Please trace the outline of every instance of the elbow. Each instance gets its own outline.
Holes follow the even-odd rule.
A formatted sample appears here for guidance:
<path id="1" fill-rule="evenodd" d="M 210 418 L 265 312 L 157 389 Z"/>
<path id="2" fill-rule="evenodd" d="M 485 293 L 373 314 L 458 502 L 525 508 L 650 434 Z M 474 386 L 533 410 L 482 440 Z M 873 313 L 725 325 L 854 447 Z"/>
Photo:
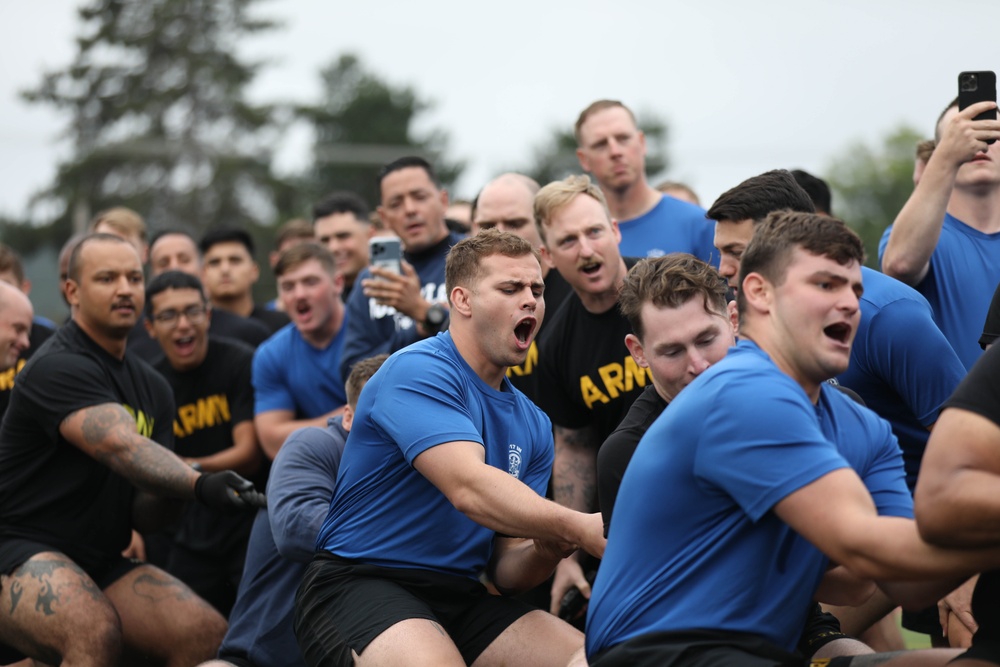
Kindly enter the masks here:
<path id="1" fill-rule="evenodd" d="M 896 252 L 892 252 L 890 248 L 886 248 L 881 264 L 882 272 L 887 275 L 911 286 L 916 285 L 920 280 L 923 267 L 926 263 L 920 263 L 911 258 Z"/>
<path id="2" fill-rule="evenodd" d="M 478 495 L 471 486 L 464 485 L 454 490 L 448 495 L 448 499 L 457 510 L 463 514 L 474 520 L 479 513 L 479 508 Z"/>

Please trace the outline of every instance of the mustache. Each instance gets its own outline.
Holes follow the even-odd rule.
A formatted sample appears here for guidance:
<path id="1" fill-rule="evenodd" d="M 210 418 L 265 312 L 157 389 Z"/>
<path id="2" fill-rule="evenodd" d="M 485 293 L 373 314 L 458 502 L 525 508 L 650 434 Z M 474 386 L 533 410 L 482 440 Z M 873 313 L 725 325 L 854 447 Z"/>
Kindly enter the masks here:
<path id="1" fill-rule="evenodd" d="M 123 298 L 116 301 L 112 304 L 111 308 L 114 309 L 122 307 L 130 307 L 135 308 L 135 303 L 132 299 L 128 298 Z"/>

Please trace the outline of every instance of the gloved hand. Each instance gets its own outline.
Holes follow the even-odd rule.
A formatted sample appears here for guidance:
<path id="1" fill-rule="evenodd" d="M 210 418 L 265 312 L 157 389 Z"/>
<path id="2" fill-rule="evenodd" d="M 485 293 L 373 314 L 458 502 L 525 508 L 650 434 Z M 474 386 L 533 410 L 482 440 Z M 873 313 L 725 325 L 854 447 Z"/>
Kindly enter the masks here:
<path id="1" fill-rule="evenodd" d="M 231 513 L 249 509 L 266 508 L 266 498 L 265 494 L 257 490 L 252 483 L 230 470 L 221 471 L 201 474 L 195 483 L 195 496 L 203 504 L 213 509 Z"/>

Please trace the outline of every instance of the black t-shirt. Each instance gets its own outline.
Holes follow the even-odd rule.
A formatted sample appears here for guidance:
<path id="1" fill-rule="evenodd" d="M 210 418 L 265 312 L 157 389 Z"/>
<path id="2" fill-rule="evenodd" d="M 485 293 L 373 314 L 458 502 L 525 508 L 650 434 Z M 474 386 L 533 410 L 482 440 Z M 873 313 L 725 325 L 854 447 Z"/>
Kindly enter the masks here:
<path id="1" fill-rule="evenodd" d="M 55 330 L 36 321 L 32 326 L 29 336 L 29 348 L 22 353 L 13 367 L 0 373 L 0 420 L 2 420 L 9 403 L 11 391 L 15 382 L 16 376 L 35 352 L 40 348 L 42 344 L 54 334 Z"/>
<path id="2" fill-rule="evenodd" d="M 122 361 L 112 356 L 90 339 L 73 321 L 61 328 L 33 357 L 19 374 L 0 433 L 0 540 L 15 537 L 33 540 L 53 547 L 85 566 L 119 554 L 130 543 L 132 503 L 135 491 L 131 483 L 65 440 L 58 429 L 65 418 L 78 410 L 108 403 L 122 404 L 135 418 L 139 433 L 167 447 L 173 449 L 172 419 L 173 401 L 167 382 L 147 364 L 127 353 Z"/>
<path id="3" fill-rule="evenodd" d="M 274 333 L 286 325 L 291 321 L 288 315 L 283 312 L 269 309 L 261 305 L 256 305 L 251 313 L 250 319 L 260 322 L 268 329 L 269 335 Z"/>
<path id="4" fill-rule="evenodd" d="M 215 339 L 210 335 L 206 359 L 198 368 L 184 372 L 174 370 L 166 359 L 159 361 L 155 367 L 166 379 L 173 392 L 176 409 L 173 424 L 175 451 L 180 457 L 195 458 L 214 454 L 233 446 L 232 430 L 235 425 L 252 421 L 254 414 L 254 398 L 251 380 L 252 349 L 235 341 Z M 192 550 L 204 552 L 226 552 L 233 543 L 247 540 L 254 515 L 246 512 L 235 516 L 222 514 L 195 502 L 190 502 L 177 526 L 175 541 Z"/>
<path id="5" fill-rule="evenodd" d="M 555 425 L 573 429 L 594 426 L 599 443 L 613 432 L 628 412 L 634 400 L 651 381 L 649 370 L 636 365 L 623 340 L 632 331 L 628 321 L 620 314 L 617 305 L 600 314 L 588 313 L 577 294 L 572 294 L 556 312 L 539 341 L 538 403 Z M 625 263 L 629 268 L 639 260 L 628 258 Z"/>
<path id="6" fill-rule="evenodd" d="M 984 328 L 979 341 L 980 346 L 984 349 L 990 344 L 996 341 L 1000 334 L 1000 285 L 998 285 L 995 291 L 988 310 L 986 319 L 984 323 Z"/>
<path id="7" fill-rule="evenodd" d="M 597 479 L 600 509 L 604 524 L 604 534 L 607 536 L 615 502 L 623 476 L 641 438 L 666 407 L 667 403 L 659 394 L 653 385 L 649 385 L 634 402 L 625 418 L 618 427 L 604 442 L 599 451 L 597 461 Z"/>

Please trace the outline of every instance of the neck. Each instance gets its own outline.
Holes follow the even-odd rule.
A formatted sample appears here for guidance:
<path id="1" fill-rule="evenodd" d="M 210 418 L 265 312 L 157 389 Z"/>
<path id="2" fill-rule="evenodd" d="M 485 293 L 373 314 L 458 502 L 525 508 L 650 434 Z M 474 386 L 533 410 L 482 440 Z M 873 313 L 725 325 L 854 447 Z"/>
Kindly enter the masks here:
<path id="1" fill-rule="evenodd" d="M 344 312 L 342 303 L 338 299 L 336 304 L 332 310 L 330 316 L 326 322 L 314 331 L 304 332 L 300 329 L 299 332 L 303 339 L 312 346 L 318 349 L 325 349 L 340 331 L 343 321 Z"/>
<path id="2" fill-rule="evenodd" d="M 472 332 L 466 332 L 460 323 L 457 327 L 454 320 L 448 329 L 453 341 L 460 355 L 478 377 L 491 387 L 497 390 L 501 389 L 503 378 L 506 373 L 507 367 L 499 367 L 489 361 L 488 357 L 477 344 L 477 340 Z"/>
<path id="3" fill-rule="evenodd" d="M 247 293 L 238 296 L 228 297 L 212 298 L 212 306 L 245 317 L 250 317 L 254 308 L 254 303 L 251 294 Z"/>
<path id="4" fill-rule="evenodd" d="M 584 307 L 589 313 L 596 314 L 602 314 L 615 307 L 618 301 L 618 294 L 623 284 L 627 269 L 623 259 L 620 258 L 617 276 L 611 288 L 601 293 L 596 293 L 584 292 L 574 289 L 575 292 L 580 299 Z"/>
<path id="5" fill-rule="evenodd" d="M 601 188 L 605 195 L 611 216 L 618 221 L 628 221 L 647 213 L 658 204 L 663 195 L 648 185 L 644 177 L 627 189 L 619 191 Z"/>
<path id="6" fill-rule="evenodd" d="M 747 331 L 745 327 L 740 330 L 740 337 L 753 341 L 764 351 L 781 371 L 793 379 L 804 391 L 813 404 L 817 404 L 820 394 L 820 383 L 805 376 L 798 368 L 789 355 L 784 352 L 780 346 L 774 344 L 764 332 Z"/>
<path id="7" fill-rule="evenodd" d="M 993 184 L 987 184 L 953 189 L 947 208 L 948 213 L 973 228 L 984 233 L 994 233 L 1000 231 L 1000 188 Z"/>
<path id="8" fill-rule="evenodd" d="M 110 335 L 93 326 L 79 317 L 79 311 L 75 309 L 72 315 L 73 319 L 85 334 L 110 355 L 120 360 L 124 357 L 127 341 L 128 332 L 126 331 L 119 336 L 115 335 Z"/>

